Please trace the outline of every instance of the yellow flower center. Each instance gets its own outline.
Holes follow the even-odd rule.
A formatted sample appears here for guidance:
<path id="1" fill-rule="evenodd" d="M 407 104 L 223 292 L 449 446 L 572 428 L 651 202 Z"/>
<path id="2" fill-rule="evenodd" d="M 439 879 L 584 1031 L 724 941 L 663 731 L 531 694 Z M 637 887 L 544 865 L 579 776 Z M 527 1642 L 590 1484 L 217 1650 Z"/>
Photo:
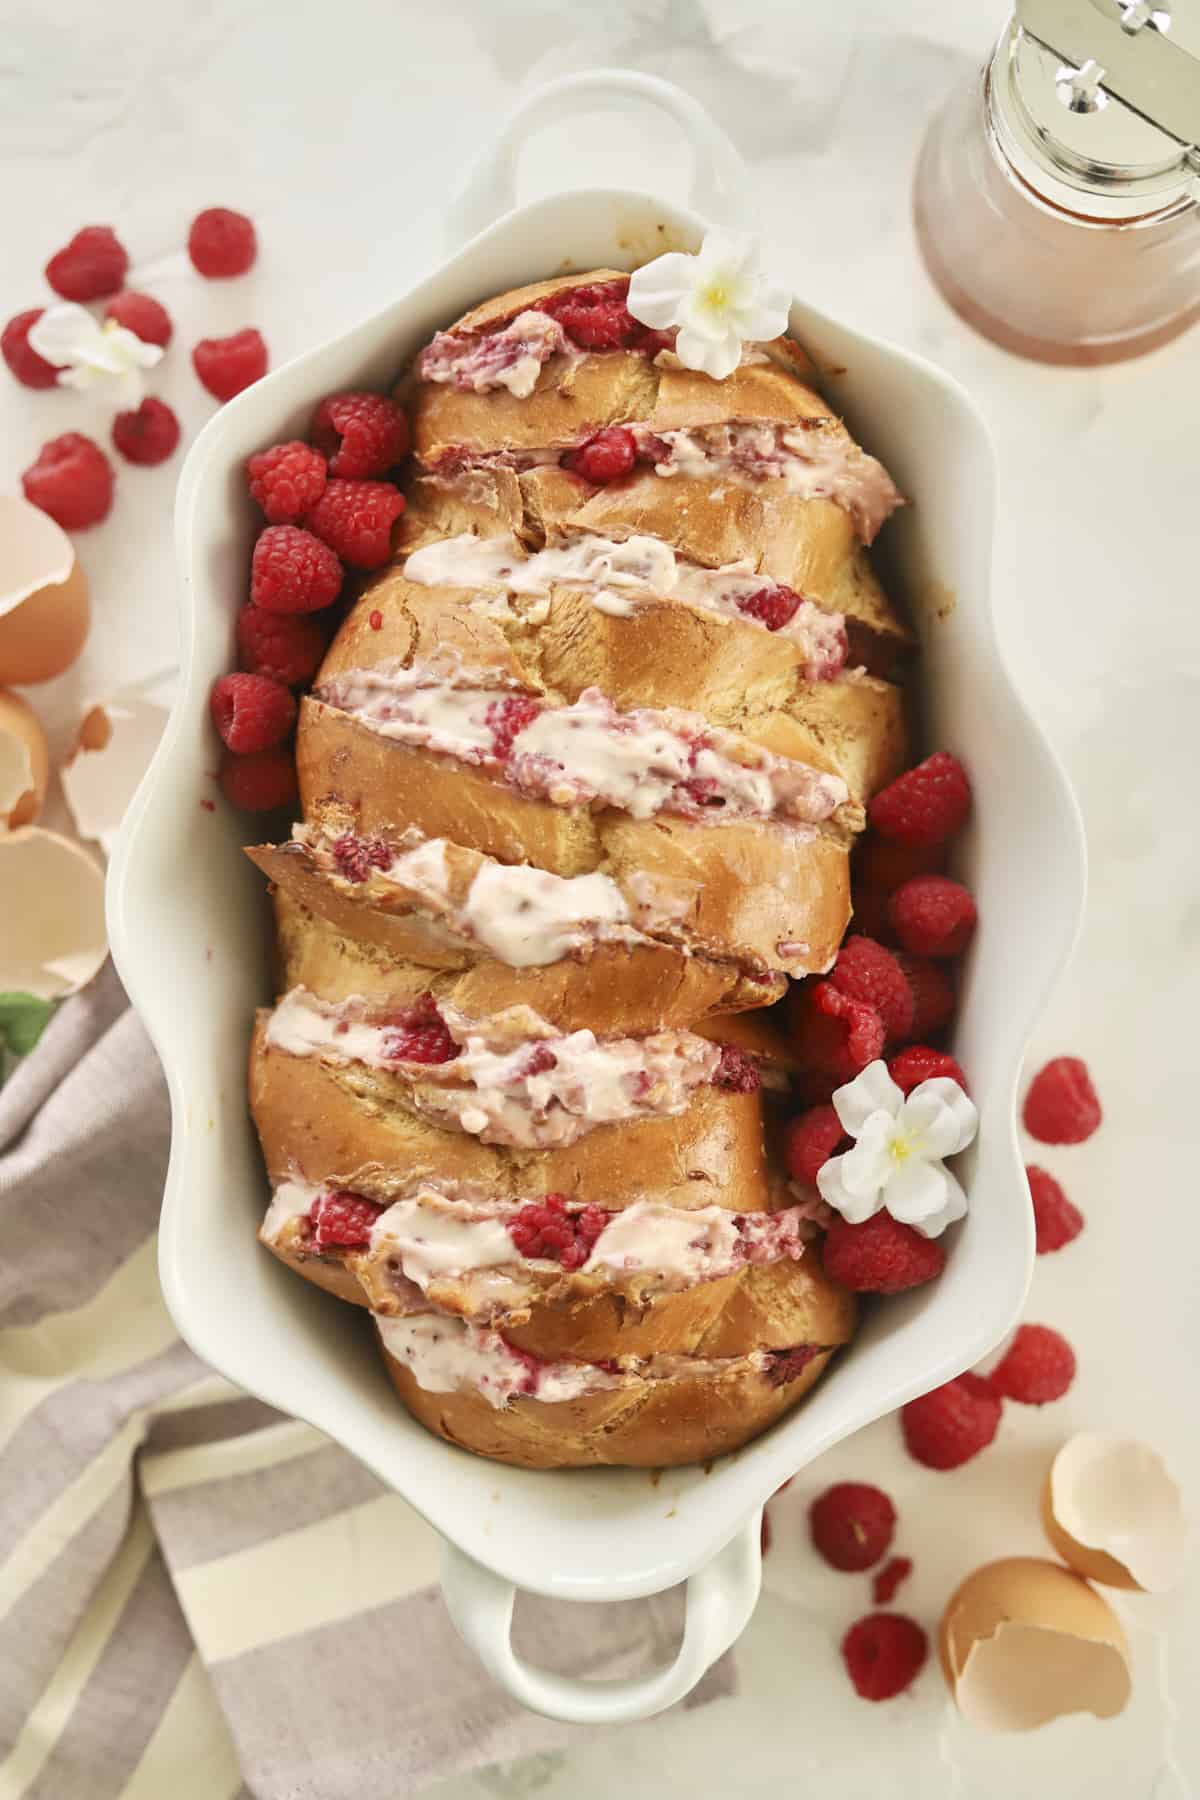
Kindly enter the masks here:
<path id="1" fill-rule="evenodd" d="M 913 1152 L 914 1147 L 911 1139 L 898 1133 L 891 1141 L 889 1148 L 889 1153 L 893 1161 L 899 1165 L 907 1161 Z"/>
<path id="2" fill-rule="evenodd" d="M 704 288 L 701 297 L 702 305 L 707 309 L 719 314 L 727 310 L 730 304 L 731 297 L 727 286 L 722 279 L 716 278 Z"/>

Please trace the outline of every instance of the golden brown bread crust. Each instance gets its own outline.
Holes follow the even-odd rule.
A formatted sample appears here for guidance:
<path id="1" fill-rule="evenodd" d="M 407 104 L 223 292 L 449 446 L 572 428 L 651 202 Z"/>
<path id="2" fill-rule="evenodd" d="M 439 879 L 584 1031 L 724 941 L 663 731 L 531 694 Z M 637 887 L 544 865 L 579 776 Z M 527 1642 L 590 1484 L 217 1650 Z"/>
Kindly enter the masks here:
<path id="1" fill-rule="evenodd" d="M 572 1146 L 536 1151 L 484 1145 L 465 1133 L 440 1129 L 392 1103 L 393 1080 L 360 1065 L 335 1066 L 313 1056 L 295 1057 L 265 1043 L 265 1017 L 258 1018 L 252 1040 L 249 1064 L 249 1100 L 272 1184 L 292 1178 L 355 1191 L 386 1204 L 423 1184 L 472 1187 L 499 1197 L 524 1201 L 549 1193 L 618 1210 L 640 1197 L 687 1209 L 721 1204 L 746 1213 L 769 1210 L 772 1190 L 764 1143 L 762 1097 L 759 1093 L 739 1094 L 708 1085 L 694 1089 L 684 1114 L 596 1127 Z"/>

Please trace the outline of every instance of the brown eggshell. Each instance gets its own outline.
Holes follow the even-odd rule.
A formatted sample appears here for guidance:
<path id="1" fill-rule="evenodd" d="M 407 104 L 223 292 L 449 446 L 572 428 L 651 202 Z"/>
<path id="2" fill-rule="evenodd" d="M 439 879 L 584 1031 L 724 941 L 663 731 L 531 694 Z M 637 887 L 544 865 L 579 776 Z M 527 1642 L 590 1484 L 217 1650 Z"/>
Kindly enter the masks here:
<path id="1" fill-rule="evenodd" d="M 1041 1498 L 1042 1521 L 1050 1543 L 1070 1566 L 1091 1580 L 1123 1590 L 1163 1592 L 1177 1584 L 1183 1570 L 1186 1530 L 1180 1491 L 1156 1452 L 1136 1440 L 1084 1433 L 1067 1441 L 1057 1453 L 1046 1476 Z"/>
<path id="2" fill-rule="evenodd" d="M 49 773 L 48 747 L 44 731 L 33 709 L 18 695 L 0 689 L 0 829 L 13 830 L 36 821 L 44 801 Z"/>
<path id="3" fill-rule="evenodd" d="M 48 516 L 19 496 L 0 495 L 0 684 L 30 684 L 52 679 L 70 666 L 79 655 L 87 635 L 90 619 L 88 581 L 66 533 Z"/>
<path id="4" fill-rule="evenodd" d="M 1060 1716 L 1085 1710 L 1103 1719 L 1119 1713 L 1128 1702 L 1131 1686 L 1128 1645 L 1120 1623 L 1106 1601 L 1077 1574 L 1045 1559 L 1014 1557 L 987 1564 L 965 1579 L 947 1605 L 939 1629 L 939 1652 L 946 1681 L 960 1711 L 970 1722 L 998 1732 L 1030 1730 Z"/>

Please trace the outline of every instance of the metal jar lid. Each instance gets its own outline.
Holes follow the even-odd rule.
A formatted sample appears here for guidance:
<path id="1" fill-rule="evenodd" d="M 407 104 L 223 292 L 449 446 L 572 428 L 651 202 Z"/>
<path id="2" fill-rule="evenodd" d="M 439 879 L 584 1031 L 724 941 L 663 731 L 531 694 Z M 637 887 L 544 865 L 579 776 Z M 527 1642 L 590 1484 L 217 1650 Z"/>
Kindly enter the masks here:
<path id="1" fill-rule="evenodd" d="M 1056 206 L 1096 219 L 1120 220 L 1161 213 L 1200 200 L 1200 0 L 1018 0 L 1017 13 L 998 44 L 988 75 L 989 116 L 998 145 L 1020 176 L 1039 194 Z"/>

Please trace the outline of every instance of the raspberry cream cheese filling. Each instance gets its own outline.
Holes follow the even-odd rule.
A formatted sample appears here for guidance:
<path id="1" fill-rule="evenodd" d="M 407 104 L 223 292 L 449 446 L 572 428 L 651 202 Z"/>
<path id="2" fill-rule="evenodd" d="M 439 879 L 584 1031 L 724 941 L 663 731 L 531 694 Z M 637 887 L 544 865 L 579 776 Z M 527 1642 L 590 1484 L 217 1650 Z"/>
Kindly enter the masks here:
<path id="1" fill-rule="evenodd" d="M 580 1398 L 588 1394 L 662 1380 L 709 1377 L 748 1372 L 761 1373 L 774 1382 L 793 1379 L 822 1347 L 806 1345 L 784 1352 L 756 1350 L 739 1357 L 710 1358 L 665 1354 L 644 1358 L 626 1357 L 611 1365 L 546 1360 L 511 1346 L 501 1333 L 438 1314 L 429 1313 L 395 1319 L 376 1318 L 385 1351 L 409 1370 L 418 1386 L 428 1392 L 476 1391 L 498 1410 L 519 1398 L 533 1398 L 547 1405 Z"/>
<path id="2" fill-rule="evenodd" d="M 529 398 L 545 365 L 554 354 L 578 355 L 558 322 L 543 311 L 525 310 L 501 330 L 473 335 L 439 332 L 417 360 L 416 373 L 421 380 L 450 385 L 461 391 L 482 392 L 503 386 L 517 398 Z"/>
<path id="3" fill-rule="evenodd" d="M 435 1123 L 473 1135 L 486 1143 L 533 1148 L 572 1144 L 596 1125 L 683 1112 L 693 1089 L 711 1082 L 720 1068 L 721 1052 L 712 1042 L 686 1031 L 663 1031 L 647 1037 L 600 1040 L 589 1029 L 558 1035 L 526 1007 L 473 1027 L 452 1016 L 444 1021 L 434 1008 L 413 1007 L 393 1021 L 369 1016 L 363 1002 L 327 1003 L 300 986 L 291 990 L 271 1013 L 266 1032 L 267 1046 L 295 1056 L 317 1056 L 332 1063 L 356 1063 L 401 1075 L 410 1084 L 414 1109 Z"/>
<path id="4" fill-rule="evenodd" d="M 468 685 L 465 673 L 419 664 L 408 668 L 354 670 L 326 681 L 315 690 L 318 697 L 383 737 L 500 770 L 506 783 L 524 794 L 565 808 L 606 804 L 644 821 L 664 811 L 709 824 L 734 819 L 816 824 L 827 820 L 848 797 L 847 784 L 838 777 L 779 756 L 681 709 L 636 709 L 620 713 L 597 688 L 587 688 L 571 706 L 551 706 L 504 685 Z"/>
<path id="5" fill-rule="evenodd" d="M 829 680 L 838 674 L 846 662 L 846 636 L 843 615 L 827 612 L 782 585 L 759 576 L 747 560 L 709 570 L 680 558 L 671 546 L 654 537 L 636 534 L 621 542 L 599 534 L 582 534 L 564 545 L 550 546 L 527 556 L 512 534 L 485 539 L 466 533 L 424 546 L 407 557 L 404 577 L 419 584 L 474 589 L 485 610 L 496 611 L 496 594 L 547 598 L 556 584 L 583 588 L 599 611 L 625 617 L 650 598 L 673 598 L 726 618 L 740 619 L 794 641 L 805 650 L 808 680 Z"/>

